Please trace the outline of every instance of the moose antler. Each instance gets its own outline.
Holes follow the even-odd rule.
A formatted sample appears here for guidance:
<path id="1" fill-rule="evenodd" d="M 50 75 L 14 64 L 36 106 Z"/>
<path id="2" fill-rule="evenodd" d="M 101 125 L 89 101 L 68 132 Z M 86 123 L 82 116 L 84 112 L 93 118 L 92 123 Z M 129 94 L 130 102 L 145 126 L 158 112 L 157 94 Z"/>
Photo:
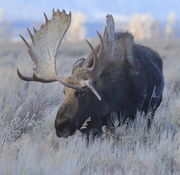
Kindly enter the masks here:
<path id="1" fill-rule="evenodd" d="M 97 53 L 91 44 L 87 39 L 86 41 L 87 43 L 91 49 L 93 53 L 93 66 L 89 69 L 88 73 L 89 77 L 89 79 L 96 80 L 101 75 L 103 71 L 110 62 L 113 61 L 114 49 L 114 36 L 115 32 L 114 25 L 114 21 L 112 15 L 107 15 L 106 24 L 103 37 L 101 35 L 98 31 L 97 34 L 98 34 L 100 41 L 100 49 L 99 53 Z"/>
<path id="2" fill-rule="evenodd" d="M 88 77 L 88 81 L 86 82 L 86 86 L 96 95 L 99 100 L 101 100 L 101 98 L 100 96 L 93 86 L 92 82 L 98 79 L 104 70 L 111 61 L 113 61 L 114 57 L 114 41 L 115 33 L 114 20 L 112 16 L 113 15 L 107 15 L 106 22 L 106 24 L 103 37 L 101 35 L 98 31 L 97 33 L 100 40 L 100 49 L 98 53 L 96 53 L 96 51 L 88 40 L 86 40 L 87 43 L 91 49 L 93 54 L 93 66 L 87 70 Z"/>
<path id="3" fill-rule="evenodd" d="M 89 88 L 96 96 L 100 100 L 102 99 L 94 87 L 92 82 L 98 79 L 108 64 L 113 61 L 114 55 L 114 36 L 115 32 L 114 25 L 114 21 L 112 15 L 108 15 L 106 21 L 106 25 L 103 38 L 99 32 L 97 32 L 100 40 L 100 51 L 97 53 L 89 41 L 87 39 L 86 41 L 93 53 L 93 66 L 90 68 L 85 67 L 83 68 L 87 74 L 88 78 L 87 80 L 78 80 L 76 84 L 72 84 L 68 83 L 68 79 L 61 77 L 57 75 L 56 66 L 56 56 L 57 52 L 62 40 L 68 29 L 71 22 L 71 11 L 68 15 L 64 10 L 61 13 L 58 9 L 56 12 L 53 8 L 52 19 L 49 21 L 45 13 L 44 14 L 46 22 L 45 24 L 41 26 L 40 30 L 36 30 L 34 27 L 34 36 L 28 28 L 28 32 L 32 42 L 32 46 L 25 40 L 23 36 L 20 35 L 25 44 L 28 48 L 28 52 L 32 60 L 35 64 L 34 71 L 32 77 L 26 77 L 20 73 L 19 69 L 17 69 L 17 73 L 20 79 L 27 81 L 35 81 L 44 83 L 48 83 L 58 81 L 65 86 L 75 89 L 80 89 L 85 86 Z"/>
<path id="4" fill-rule="evenodd" d="M 35 64 L 34 72 L 32 77 L 27 77 L 21 74 L 19 70 L 20 69 L 17 69 L 17 73 L 19 77 L 23 80 L 28 81 L 35 81 L 44 83 L 48 83 L 56 81 L 58 81 L 64 85 L 68 87 L 76 89 L 81 87 L 67 83 L 65 78 L 63 78 L 57 75 L 56 66 L 56 56 L 57 52 L 62 40 L 68 29 L 71 22 L 71 11 L 68 15 L 64 10 L 61 13 L 58 9 L 56 12 L 53 8 L 52 17 L 53 18 L 49 21 L 45 13 L 44 14 L 46 22 L 45 24 L 41 26 L 40 30 L 36 30 L 34 27 L 34 35 L 31 33 L 29 29 L 28 30 L 32 43 L 31 47 L 28 42 L 24 39 L 24 37 L 20 35 L 20 36 L 24 42 L 28 49 L 28 52 L 32 60 Z"/>

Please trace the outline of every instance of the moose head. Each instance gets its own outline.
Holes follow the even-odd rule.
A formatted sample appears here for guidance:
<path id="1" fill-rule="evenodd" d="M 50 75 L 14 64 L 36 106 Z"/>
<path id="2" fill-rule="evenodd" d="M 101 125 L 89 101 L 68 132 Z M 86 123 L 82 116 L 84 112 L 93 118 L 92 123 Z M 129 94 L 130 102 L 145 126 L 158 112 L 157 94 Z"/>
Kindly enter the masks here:
<path id="1" fill-rule="evenodd" d="M 31 46 L 20 34 L 20 36 L 28 48 L 28 52 L 31 58 L 35 65 L 32 77 L 24 76 L 17 68 L 17 73 L 20 79 L 27 81 L 34 81 L 44 83 L 49 83 L 57 81 L 64 86 L 64 100 L 58 111 L 55 121 L 55 127 L 57 136 L 62 137 L 66 137 L 73 134 L 77 129 L 79 129 L 87 118 L 95 113 L 101 104 L 103 100 L 100 91 L 101 83 L 100 78 L 104 70 L 107 66 L 112 61 L 114 52 L 114 34 L 115 36 L 114 21 L 112 15 L 108 15 L 106 21 L 103 37 L 98 31 L 97 34 L 101 43 L 95 49 L 87 39 L 86 41 L 92 52 L 87 58 L 92 62 L 87 66 L 81 66 L 75 69 L 70 76 L 65 78 L 57 74 L 56 65 L 56 56 L 62 40 L 68 29 L 70 25 L 71 21 L 71 11 L 68 15 L 64 10 L 61 13 L 58 9 L 56 12 L 53 8 L 52 19 L 48 19 L 45 13 L 44 14 L 46 22 L 39 30 L 34 29 L 34 35 L 28 28 L 28 32 L 32 42 Z"/>

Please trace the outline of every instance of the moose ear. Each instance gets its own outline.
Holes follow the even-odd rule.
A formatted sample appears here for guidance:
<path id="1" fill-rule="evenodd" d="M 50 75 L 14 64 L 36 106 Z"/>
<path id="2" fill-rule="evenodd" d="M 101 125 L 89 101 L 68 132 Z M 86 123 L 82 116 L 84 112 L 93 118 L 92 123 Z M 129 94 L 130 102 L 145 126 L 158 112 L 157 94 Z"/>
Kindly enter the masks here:
<path id="1" fill-rule="evenodd" d="M 122 54 L 124 59 L 125 59 L 132 65 L 134 65 L 133 52 L 134 43 L 134 39 L 132 35 L 130 33 L 126 32 L 127 33 L 121 33 L 121 34 L 116 44 L 118 45 L 115 47 L 120 48 L 121 48 L 121 49 L 123 53 L 120 54 Z"/>
<path id="2" fill-rule="evenodd" d="M 129 62 L 129 63 L 133 64 L 134 60 L 133 57 L 133 53 L 134 39 L 132 35 L 128 33 L 126 37 L 124 39 L 124 45 L 125 49 L 124 47 L 125 50 L 126 58 Z"/>

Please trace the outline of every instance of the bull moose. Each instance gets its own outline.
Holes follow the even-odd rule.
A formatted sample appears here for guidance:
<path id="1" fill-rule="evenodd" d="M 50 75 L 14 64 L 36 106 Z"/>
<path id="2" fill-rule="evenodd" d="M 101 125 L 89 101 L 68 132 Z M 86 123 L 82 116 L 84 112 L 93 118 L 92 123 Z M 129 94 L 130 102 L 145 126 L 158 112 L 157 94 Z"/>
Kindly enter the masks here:
<path id="1" fill-rule="evenodd" d="M 29 29 L 28 30 L 32 43 L 31 45 L 20 35 L 28 49 L 28 52 L 32 60 L 35 64 L 34 72 L 32 77 L 24 76 L 17 68 L 17 73 L 20 79 L 27 81 L 34 81 L 44 83 L 49 83 L 57 81 L 61 83 L 64 87 L 64 100 L 58 111 L 55 121 L 55 126 L 57 137 L 67 137 L 75 133 L 75 131 L 80 129 L 84 122 L 91 116 L 91 122 L 86 131 L 89 132 L 94 129 L 101 133 L 103 124 L 108 126 L 107 119 L 113 111 L 118 115 L 118 119 L 134 119 L 138 110 L 146 115 L 151 111 L 151 118 L 148 118 L 148 123 L 150 124 L 156 110 L 161 102 L 164 85 L 164 81 L 162 69 L 162 61 L 158 53 L 145 46 L 135 43 L 131 34 L 127 32 L 123 32 L 115 33 L 114 20 L 112 15 L 106 15 L 106 23 L 103 35 L 98 32 L 97 33 L 99 40 L 98 46 L 94 48 L 91 43 L 87 40 L 86 41 L 91 50 L 91 52 L 86 59 L 81 59 L 75 63 L 70 76 L 65 78 L 57 74 L 56 65 L 56 55 L 62 40 L 68 29 L 71 22 L 71 11 L 68 15 L 64 10 L 62 12 L 53 10 L 52 15 L 52 19 L 48 19 L 44 12 L 46 23 L 39 28 L 39 30 L 34 29 L 34 33 L 33 35 Z"/>

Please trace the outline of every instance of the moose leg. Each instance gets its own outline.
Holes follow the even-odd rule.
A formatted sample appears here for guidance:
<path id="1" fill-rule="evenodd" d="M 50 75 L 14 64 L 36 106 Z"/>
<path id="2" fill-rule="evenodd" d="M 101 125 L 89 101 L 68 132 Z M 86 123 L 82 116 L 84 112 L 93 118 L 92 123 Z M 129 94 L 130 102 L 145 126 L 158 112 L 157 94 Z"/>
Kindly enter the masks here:
<path id="1" fill-rule="evenodd" d="M 147 127 L 150 128 L 155 114 L 155 112 L 161 103 L 162 99 L 162 96 L 158 97 L 152 97 L 150 102 L 148 106 L 146 107 L 145 112 L 145 113 L 147 117 Z"/>

